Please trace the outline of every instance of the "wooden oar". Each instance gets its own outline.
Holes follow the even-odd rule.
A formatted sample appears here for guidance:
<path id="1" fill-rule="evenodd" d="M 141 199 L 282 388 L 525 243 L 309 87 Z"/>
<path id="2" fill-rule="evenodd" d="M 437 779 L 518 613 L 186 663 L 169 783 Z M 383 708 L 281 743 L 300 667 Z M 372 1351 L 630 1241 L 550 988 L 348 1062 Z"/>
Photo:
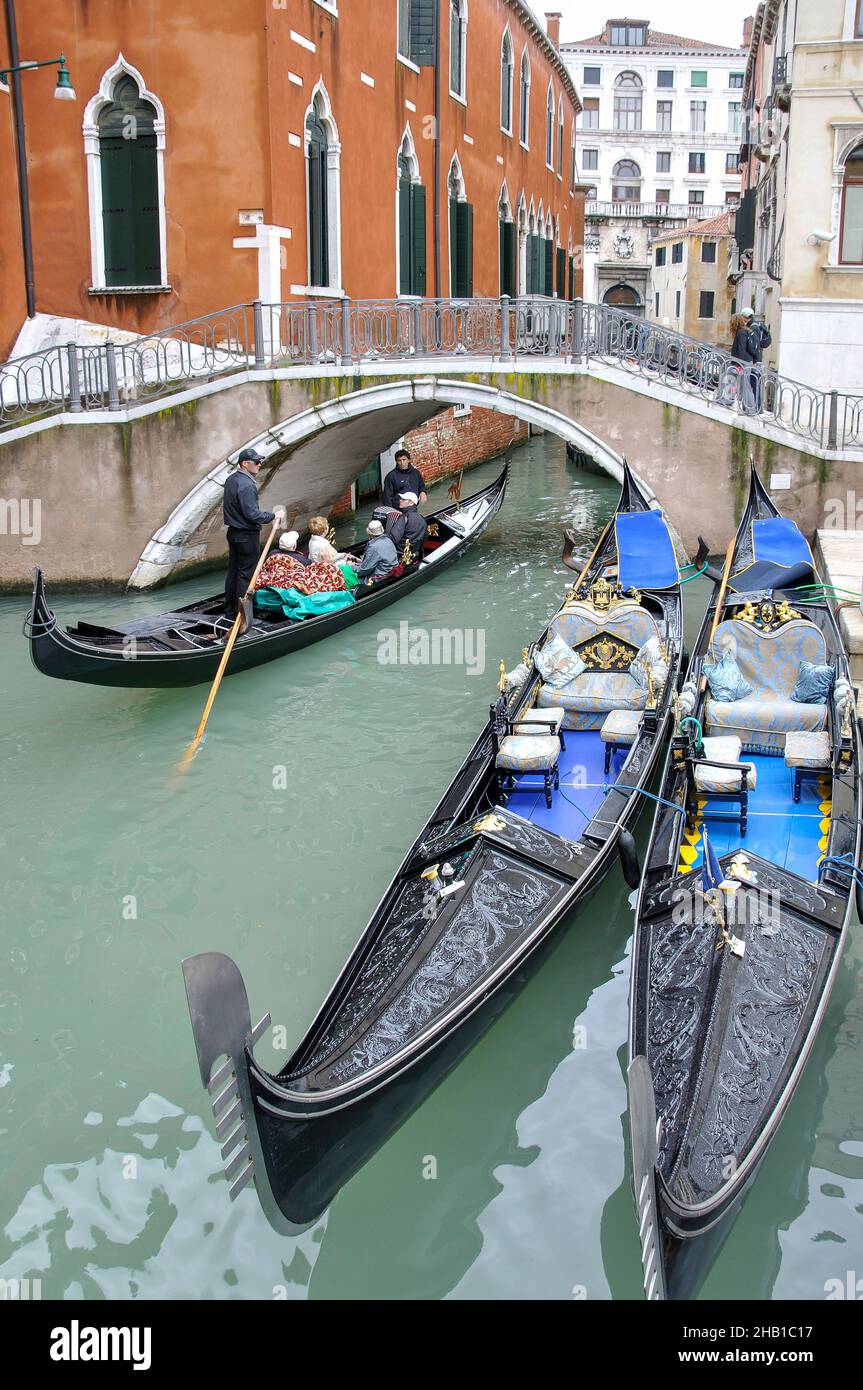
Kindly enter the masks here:
<path id="1" fill-rule="evenodd" d="M 194 738 L 185 751 L 177 767 L 179 774 L 187 771 L 196 753 L 201 741 L 226 668 L 241 627 L 243 616 L 243 608 L 242 603 L 229 635 L 199 724 Z M 256 582 L 272 545 L 277 530 L 282 523 L 282 518 L 277 515 L 246 591 L 243 602 L 253 594 Z"/>
<path id="2" fill-rule="evenodd" d="M 729 578 L 731 565 L 735 548 L 735 537 L 732 537 L 727 550 L 721 585 L 706 650 L 711 652 L 714 637 L 720 620 L 724 604 L 724 600 Z M 707 679 L 706 674 L 702 674 L 700 688 L 702 693 L 706 687 Z"/>

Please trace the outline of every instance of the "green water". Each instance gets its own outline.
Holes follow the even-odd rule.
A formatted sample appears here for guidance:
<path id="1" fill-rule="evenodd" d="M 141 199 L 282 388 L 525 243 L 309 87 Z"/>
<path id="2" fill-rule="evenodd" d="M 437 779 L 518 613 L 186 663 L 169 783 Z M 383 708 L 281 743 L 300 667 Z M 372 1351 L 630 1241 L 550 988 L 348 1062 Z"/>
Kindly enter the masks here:
<path id="1" fill-rule="evenodd" d="M 470 555 L 412 598 L 317 646 L 224 683 L 202 751 L 179 790 L 169 773 L 196 726 L 205 692 L 114 692 L 50 681 L 33 671 L 19 630 L 26 600 L 0 602 L 0 679 L 3 701 L 0 938 L 0 1278 L 41 1278 L 43 1298 L 639 1298 L 641 1275 L 626 1156 L 624 1067 L 632 916 L 629 893 L 619 876 L 608 878 L 501 1021 L 340 1194 L 313 1231 L 289 1240 L 270 1230 L 250 1189 L 230 1205 L 206 1098 L 200 1085 L 179 966 L 182 957 L 208 948 L 228 952 L 243 969 L 255 1018 L 269 1009 L 292 1047 L 305 1029 L 408 845 L 459 764 L 487 713 L 500 656 L 512 664 L 560 600 L 568 573 L 559 564 L 561 523 L 575 525 L 588 551 L 616 500 L 617 486 L 568 467 L 559 441 L 541 437 L 516 454 L 505 508 Z M 704 1296 L 823 1298 L 827 1279 L 863 1278 L 863 1101 L 860 932 L 856 931 L 807 1074 L 738 1221 L 705 1286 Z M 404 619 L 427 628 L 463 625 L 485 631 L 485 675 L 454 666 L 396 667 L 378 664 L 377 632 Z M 128 609 L 129 600 L 63 597 L 56 604 L 61 620 Z M 707 588 L 699 581 L 686 587 L 690 637 L 699 622 Z M 171 592 L 177 604 L 218 585 L 199 581 Z M 140 613 L 166 606 L 158 594 L 133 601 Z M 284 1062 L 268 1039 L 258 1050 L 265 1065 Z M 470 475 L 477 487 L 497 470 L 491 464 Z"/>

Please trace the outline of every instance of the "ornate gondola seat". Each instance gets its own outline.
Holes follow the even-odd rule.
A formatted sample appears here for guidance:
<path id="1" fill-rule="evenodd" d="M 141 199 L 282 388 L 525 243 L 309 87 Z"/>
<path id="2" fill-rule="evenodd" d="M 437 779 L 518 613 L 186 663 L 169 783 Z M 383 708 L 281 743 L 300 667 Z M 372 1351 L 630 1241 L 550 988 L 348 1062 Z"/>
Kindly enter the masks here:
<path id="1" fill-rule="evenodd" d="M 823 664 L 826 660 L 825 639 L 819 627 L 797 615 L 782 619 L 782 606 L 767 602 L 756 614 L 751 605 L 744 611 L 748 617 L 727 619 L 718 625 L 712 649 L 717 659 L 726 649 L 731 651 L 744 678 L 752 687 L 751 694 L 732 702 L 715 700 L 709 695 L 704 706 L 704 735 L 733 735 L 739 737 L 744 746 L 782 751 L 788 731 L 820 731 L 826 727 L 826 705 L 800 703 L 791 699 L 801 661 Z"/>
<path id="2" fill-rule="evenodd" d="M 549 636 L 557 634 L 570 646 L 585 664 L 585 671 L 560 688 L 542 684 L 537 699 L 537 707 L 547 709 L 561 708 L 565 711 L 564 728 L 582 730 L 601 729 L 607 714 L 614 710 L 644 710 L 648 693 L 628 671 L 642 645 L 650 638 L 660 636 L 652 616 L 635 599 L 593 601 L 568 602 L 550 623 Z"/>

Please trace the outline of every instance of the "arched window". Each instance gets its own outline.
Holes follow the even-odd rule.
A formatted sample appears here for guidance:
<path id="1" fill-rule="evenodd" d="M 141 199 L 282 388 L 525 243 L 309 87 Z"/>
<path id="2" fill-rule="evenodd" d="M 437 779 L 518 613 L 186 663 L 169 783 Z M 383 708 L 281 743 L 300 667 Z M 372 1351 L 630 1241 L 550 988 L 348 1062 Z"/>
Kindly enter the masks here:
<path id="1" fill-rule="evenodd" d="M 426 288 L 426 190 L 420 181 L 419 165 L 409 126 L 405 131 L 399 151 L 397 166 L 398 176 L 398 230 L 399 294 L 404 295 L 424 296 Z"/>
<path id="2" fill-rule="evenodd" d="M 632 72 L 623 72 L 615 80 L 614 105 L 614 127 L 618 130 L 642 130 L 642 110 L 643 84 L 638 75 Z"/>
<path id="3" fill-rule="evenodd" d="M 340 160 L 340 146 L 329 100 L 323 85 L 319 84 L 307 114 L 305 126 L 305 148 L 307 164 L 307 203 L 309 288 L 340 290 L 341 271 L 340 198 L 339 178 Z"/>
<path id="4" fill-rule="evenodd" d="M 527 48 L 525 48 L 521 61 L 520 80 L 520 141 L 525 147 L 529 147 L 530 115 L 531 67 Z"/>
<path id="5" fill-rule="evenodd" d="M 89 189 L 92 289 L 167 287 L 164 179 L 165 118 L 160 101 L 146 89 L 142 75 L 119 55 L 115 64 L 103 76 L 98 94 L 87 104 L 83 125 Z"/>
<path id="6" fill-rule="evenodd" d="M 505 181 L 500 192 L 498 207 L 499 235 L 499 278 L 500 294 L 512 297 L 517 293 L 517 257 L 518 251 L 515 225 L 507 187 Z"/>
<path id="7" fill-rule="evenodd" d="M 557 151 L 557 171 L 558 175 L 562 180 L 563 166 L 564 126 L 564 109 L 563 98 L 561 94 L 558 104 L 558 128 Z"/>
<path id="8" fill-rule="evenodd" d="M 508 26 L 504 33 L 501 50 L 500 112 L 500 128 L 511 136 L 513 127 L 512 117 L 513 99 L 514 61 L 513 44 Z"/>
<path id="9" fill-rule="evenodd" d="M 634 160 L 624 159 L 614 164 L 612 172 L 612 201 L 639 203 L 641 197 L 641 183 L 642 177 L 640 167 Z"/>
<path id="10" fill-rule="evenodd" d="M 458 155 L 454 155 L 448 177 L 449 222 L 450 228 L 450 294 L 456 298 L 470 298 L 473 294 L 473 206 L 467 201 L 465 182 Z"/>
<path id="11" fill-rule="evenodd" d="M 467 0 L 450 0 L 450 92 L 462 99 L 466 99 L 466 58 Z"/>
<path id="12" fill-rule="evenodd" d="M 552 84 L 550 82 L 547 95 L 546 126 L 546 165 L 553 170 L 554 148 L 554 130 L 555 108 Z"/>
<path id="13" fill-rule="evenodd" d="M 841 224 L 839 258 L 840 264 L 863 264 L 863 143 L 853 148 L 845 161 L 841 201 Z"/>

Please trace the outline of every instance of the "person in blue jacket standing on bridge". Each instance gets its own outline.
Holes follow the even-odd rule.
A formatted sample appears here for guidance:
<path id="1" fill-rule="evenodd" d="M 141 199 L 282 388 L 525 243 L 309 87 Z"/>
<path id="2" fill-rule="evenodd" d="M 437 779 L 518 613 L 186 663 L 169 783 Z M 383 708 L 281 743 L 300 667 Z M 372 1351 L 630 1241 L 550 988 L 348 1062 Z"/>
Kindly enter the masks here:
<path id="1" fill-rule="evenodd" d="M 262 510 L 259 505 L 256 479 L 264 459 L 254 449 L 248 448 L 239 453 L 237 470 L 228 477 L 224 489 L 223 517 L 227 530 L 229 556 L 225 587 L 225 617 L 232 622 L 237 616 L 240 601 L 245 595 L 260 555 L 260 527 L 279 519 L 281 526 L 286 524 L 286 511 L 282 506 L 274 512 Z"/>

